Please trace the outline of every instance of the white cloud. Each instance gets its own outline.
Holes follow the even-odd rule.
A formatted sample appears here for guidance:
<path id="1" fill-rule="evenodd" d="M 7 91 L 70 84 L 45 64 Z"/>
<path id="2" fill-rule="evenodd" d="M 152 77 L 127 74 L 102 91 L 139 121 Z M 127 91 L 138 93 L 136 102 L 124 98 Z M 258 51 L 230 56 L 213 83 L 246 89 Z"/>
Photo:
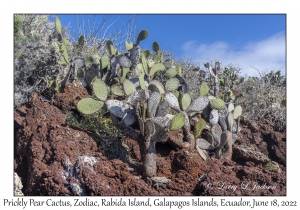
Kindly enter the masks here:
<path id="1" fill-rule="evenodd" d="M 184 57 L 191 58 L 196 61 L 206 63 L 217 59 L 221 62 L 223 67 L 229 64 L 239 65 L 242 69 L 242 74 L 246 74 L 250 76 L 258 75 L 258 73 L 251 65 L 262 72 L 268 72 L 272 70 L 276 71 L 281 69 L 282 74 L 285 74 L 286 69 L 285 60 L 286 49 L 285 34 L 283 33 L 278 33 L 266 39 L 258 41 L 248 42 L 238 50 L 234 50 L 232 46 L 228 43 L 223 41 L 217 41 L 212 43 L 200 44 L 196 41 L 189 41 L 184 43 L 182 48 Z"/>

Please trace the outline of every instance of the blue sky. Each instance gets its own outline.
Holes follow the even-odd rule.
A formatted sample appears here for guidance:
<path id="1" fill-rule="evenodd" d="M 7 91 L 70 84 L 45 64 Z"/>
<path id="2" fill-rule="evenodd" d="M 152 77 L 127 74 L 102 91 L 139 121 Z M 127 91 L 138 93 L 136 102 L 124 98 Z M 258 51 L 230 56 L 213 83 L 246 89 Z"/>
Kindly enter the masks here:
<path id="1" fill-rule="evenodd" d="M 218 14 L 175 14 L 173 15 L 142 14 L 134 16 L 135 29 L 136 33 L 143 29 L 148 29 L 150 36 L 139 45 L 144 49 L 151 49 L 152 41 L 157 41 L 161 48 L 172 52 L 178 58 L 190 58 L 199 63 L 202 68 L 204 63 L 218 59 L 224 67 L 229 64 L 238 65 L 243 69 L 243 74 L 251 75 L 258 75 L 258 73 L 252 66 L 258 69 L 262 72 L 281 69 L 282 73 L 285 74 L 286 68 L 285 59 L 286 61 L 286 15 L 282 14 L 275 15 L 271 14 L 266 15 L 252 14 L 247 15 L 243 14 L 226 14 L 222 15 Z M 103 28 L 105 29 L 110 26 L 105 35 L 109 35 L 115 27 L 121 29 L 124 25 L 126 26 L 132 15 L 121 15 L 115 14 L 110 16 Z M 70 25 L 71 29 L 78 33 L 79 31 L 76 19 L 76 14 L 72 15 L 59 15 L 63 25 Z M 77 16 L 82 27 L 84 23 L 86 30 L 88 25 L 92 25 L 92 19 L 93 15 L 81 15 Z M 102 22 L 104 15 L 97 15 L 95 21 L 96 25 Z M 128 28 L 121 30 L 125 35 Z M 88 16 L 90 16 L 90 21 L 88 24 Z M 135 37 L 132 41 L 135 41 Z"/>

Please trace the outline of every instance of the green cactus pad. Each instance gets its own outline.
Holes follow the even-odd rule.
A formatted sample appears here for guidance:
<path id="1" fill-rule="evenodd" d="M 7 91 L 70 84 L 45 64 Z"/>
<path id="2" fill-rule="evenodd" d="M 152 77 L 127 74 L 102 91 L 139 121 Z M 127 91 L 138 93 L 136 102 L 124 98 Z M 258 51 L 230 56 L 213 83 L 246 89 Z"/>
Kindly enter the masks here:
<path id="1" fill-rule="evenodd" d="M 170 130 L 176 130 L 180 129 L 184 126 L 185 122 L 185 118 L 186 119 L 184 114 L 183 113 L 179 113 L 175 115 L 174 116 L 171 121 L 170 124 Z"/>
<path id="2" fill-rule="evenodd" d="M 111 92 L 116 95 L 119 96 L 124 96 L 124 92 L 119 86 L 115 85 L 114 84 L 111 88 Z"/>
<path id="3" fill-rule="evenodd" d="M 93 56 L 90 56 L 86 57 L 85 61 L 85 65 L 88 66 L 94 63 L 95 61 Z"/>
<path id="4" fill-rule="evenodd" d="M 146 84 L 145 83 L 144 76 L 145 74 L 144 73 L 139 75 L 139 79 L 140 87 L 143 89 L 145 89 Z"/>
<path id="5" fill-rule="evenodd" d="M 109 60 L 108 56 L 104 55 L 103 55 L 100 60 L 100 69 L 103 69 L 107 67 L 109 63 Z"/>
<path id="6" fill-rule="evenodd" d="M 160 63 L 155 63 L 157 64 L 154 64 L 150 70 L 149 74 L 150 76 L 154 76 L 156 72 L 165 70 L 165 66 L 164 65 Z"/>
<path id="7" fill-rule="evenodd" d="M 67 48 L 64 43 L 62 43 L 61 48 L 63 56 L 66 62 L 69 63 L 68 53 Z"/>
<path id="8" fill-rule="evenodd" d="M 143 70 L 143 73 L 144 71 L 147 75 L 148 73 L 148 68 L 146 59 L 143 53 L 141 54 L 141 58 Z"/>
<path id="9" fill-rule="evenodd" d="M 229 103 L 228 106 L 228 112 L 232 112 L 234 109 L 234 104 L 233 103 Z"/>
<path id="10" fill-rule="evenodd" d="M 147 62 L 149 68 L 152 68 L 155 63 L 152 59 L 149 59 Z"/>
<path id="11" fill-rule="evenodd" d="M 141 75 L 140 74 L 144 73 L 143 64 L 142 63 L 138 63 L 136 67 L 136 68 L 137 75 Z"/>
<path id="12" fill-rule="evenodd" d="M 153 60 L 157 63 L 162 63 L 164 60 L 163 52 L 159 51 L 154 55 Z"/>
<path id="13" fill-rule="evenodd" d="M 216 99 L 216 97 L 210 95 L 208 96 L 207 96 L 209 100 Z"/>
<path id="14" fill-rule="evenodd" d="M 59 46 L 57 42 L 54 41 L 51 43 L 56 53 L 59 54 L 60 50 Z"/>
<path id="15" fill-rule="evenodd" d="M 68 38 L 64 38 L 63 40 L 62 38 L 62 43 L 66 46 L 70 45 L 69 44 L 69 39 Z"/>
<path id="16" fill-rule="evenodd" d="M 233 112 L 233 118 L 236 119 L 240 116 L 241 116 L 242 112 L 242 108 L 239 104 L 238 106 L 236 106 Z"/>
<path id="17" fill-rule="evenodd" d="M 131 70 L 128 68 L 122 68 L 121 76 L 120 81 L 121 85 L 123 83 L 126 78 L 127 73 Z"/>
<path id="18" fill-rule="evenodd" d="M 190 95 L 189 93 L 185 93 L 185 95 L 184 93 L 180 101 L 181 103 L 181 108 L 182 110 L 186 110 L 190 105 L 192 100 Z"/>
<path id="19" fill-rule="evenodd" d="M 161 96 L 158 92 L 153 92 L 148 100 L 147 113 L 147 117 L 150 118 L 155 117 L 156 111 L 158 106 L 160 102 Z"/>
<path id="20" fill-rule="evenodd" d="M 177 90 L 179 86 L 179 80 L 176 78 L 172 78 L 168 80 L 167 81 L 165 85 L 165 87 L 166 91 L 170 91 L 171 92 Z"/>
<path id="21" fill-rule="evenodd" d="M 204 119 L 200 119 L 195 125 L 195 130 L 194 134 L 195 138 L 198 138 L 201 134 L 202 130 L 204 129 L 206 125 L 206 121 Z"/>
<path id="22" fill-rule="evenodd" d="M 134 85 L 130 80 L 126 79 L 125 79 L 123 83 L 123 87 L 126 95 L 130 95 L 132 93 L 136 91 L 136 89 Z"/>
<path id="23" fill-rule="evenodd" d="M 162 83 L 157 80 L 153 80 L 151 81 L 149 87 L 151 85 L 155 85 L 155 86 L 159 91 L 160 94 L 164 94 L 165 92 L 164 85 L 163 87 Z M 151 90 L 150 88 L 149 90 Z M 156 90 L 155 88 L 154 90 Z"/>
<path id="24" fill-rule="evenodd" d="M 151 83 L 148 87 L 148 91 L 149 89 L 153 94 L 153 92 L 157 92 L 160 93 L 160 91 L 156 85 L 152 84 Z"/>
<path id="25" fill-rule="evenodd" d="M 177 64 L 176 68 L 179 76 L 182 76 L 182 70 L 181 66 L 178 66 Z"/>
<path id="26" fill-rule="evenodd" d="M 179 99 L 179 95 L 180 95 L 179 91 L 176 90 L 172 92 L 176 97 L 178 99 Z"/>
<path id="27" fill-rule="evenodd" d="M 175 68 L 171 68 L 167 70 L 165 74 L 168 78 L 172 78 L 176 76 L 177 74 L 177 70 Z"/>
<path id="28" fill-rule="evenodd" d="M 110 57 L 114 55 L 115 55 L 116 51 L 114 47 L 114 45 L 112 41 L 108 40 L 106 43 L 107 50 Z"/>
<path id="29" fill-rule="evenodd" d="M 150 50 L 147 50 L 143 51 L 143 54 L 147 60 L 149 58 L 151 54 Z"/>
<path id="30" fill-rule="evenodd" d="M 83 47 L 85 42 L 83 34 L 82 36 L 81 34 L 78 40 L 78 45 L 81 47 Z"/>
<path id="31" fill-rule="evenodd" d="M 125 45 L 125 47 L 127 51 L 131 50 L 133 47 L 133 43 L 131 42 L 127 42 L 126 40 Z"/>
<path id="32" fill-rule="evenodd" d="M 103 107 L 104 103 L 101 101 L 96 100 L 91 98 L 84 98 L 77 103 L 77 107 L 78 111 L 82 113 L 87 115 L 92 114 L 98 111 Z"/>
<path id="33" fill-rule="evenodd" d="M 210 104 L 212 108 L 213 109 L 220 110 L 224 108 L 225 104 L 223 100 L 218 98 L 210 100 Z"/>
<path id="34" fill-rule="evenodd" d="M 78 79 L 80 79 L 84 78 L 84 74 L 85 76 L 84 71 L 82 68 L 78 68 L 76 71 L 76 75 Z"/>
<path id="35" fill-rule="evenodd" d="M 58 16 L 56 16 L 55 23 L 56 32 L 59 34 L 63 33 L 62 32 L 62 27 L 60 19 L 59 20 Z"/>
<path id="36" fill-rule="evenodd" d="M 140 33 L 138 35 L 136 45 L 139 45 L 140 41 L 141 41 L 147 38 L 148 36 L 148 30 L 144 30 L 140 31 Z"/>
<path id="37" fill-rule="evenodd" d="M 158 43 L 159 42 L 154 41 L 156 42 L 153 42 L 152 47 L 153 51 L 157 53 L 160 49 L 160 47 Z"/>
<path id="38" fill-rule="evenodd" d="M 209 88 L 207 84 L 206 83 L 202 83 L 199 89 L 200 95 L 200 96 L 204 96 L 208 95 L 209 91 Z"/>
<path id="39" fill-rule="evenodd" d="M 92 83 L 92 85 L 93 91 L 95 95 L 98 99 L 102 101 L 106 100 L 107 96 L 108 96 L 108 92 L 106 84 L 101 80 L 99 79 L 95 79 Z"/>

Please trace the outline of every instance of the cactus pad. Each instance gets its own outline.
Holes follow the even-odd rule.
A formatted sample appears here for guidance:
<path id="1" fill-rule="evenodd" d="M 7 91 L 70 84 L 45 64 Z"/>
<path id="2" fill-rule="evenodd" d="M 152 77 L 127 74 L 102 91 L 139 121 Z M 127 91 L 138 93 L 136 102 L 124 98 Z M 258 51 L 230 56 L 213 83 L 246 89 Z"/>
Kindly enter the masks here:
<path id="1" fill-rule="evenodd" d="M 194 134 L 195 138 L 198 138 L 201 134 L 202 130 L 205 128 L 206 124 L 205 120 L 204 119 L 200 119 L 195 125 L 195 130 Z"/>
<path id="2" fill-rule="evenodd" d="M 186 110 L 186 112 L 190 113 L 191 112 L 200 112 L 205 108 L 206 108 L 209 103 L 209 101 L 207 97 L 203 96 L 198 96 L 200 97 L 196 98 Z"/>
<path id="3" fill-rule="evenodd" d="M 108 54 L 110 57 L 114 55 L 115 55 L 115 50 L 114 45 L 112 41 L 108 40 L 106 43 L 106 47 L 108 52 Z"/>
<path id="4" fill-rule="evenodd" d="M 220 143 L 220 139 L 222 132 L 222 131 L 221 127 L 217 124 L 216 124 L 212 126 L 211 131 L 212 134 L 214 139 L 217 143 L 217 145 L 218 147 Z"/>
<path id="5" fill-rule="evenodd" d="M 85 72 L 84 74 L 84 70 L 82 68 L 78 68 L 76 71 L 76 75 L 78 79 L 80 79 L 84 78 Z"/>
<path id="6" fill-rule="evenodd" d="M 217 124 L 219 119 L 218 110 L 212 110 L 210 114 L 209 121 L 211 125 L 213 125 Z"/>
<path id="7" fill-rule="evenodd" d="M 114 84 L 111 88 L 111 92 L 116 95 L 119 96 L 124 96 L 124 92 L 119 86 L 115 85 Z"/>
<path id="8" fill-rule="evenodd" d="M 228 112 L 232 112 L 234 109 L 234 104 L 233 103 L 229 103 L 228 106 Z"/>
<path id="9" fill-rule="evenodd" d="M 147 38 L 148 36 L 148 30 L 143 30 L 139 32 L 137 39 L 136 45 L 139 45 L 140 41 L 141 41 Z"/>
<path id="10" fill-rule="evenodd" d="M 162 83 L 157 80 L 152 80 L 150 83 L 149 88 L 151 84 L 152 85 L 155 85 L 156 88 L 154 88 L 155 91 L 156 89 L 157 88 L 160 94 L 164 94 L 165 92 L 164 85 L 163 87 Z"/>
<path id="11" fill-rule="evenodd" d="M 119 63 L 121 67 L 128 68 L 130 68 L 132 64 L 130 60 L 129 61 L 129 57 L 128 59 L 125 55 L 120 55 L 118 56 L 117 57 L 118 63 Z"/>
<path id="12" fill-rule="evenodd" d="M 164 99 L 164 101 L 160 102 L 157 109 L 156 116 L 157 117 L 163 117 L 167 115 L 169 111 L 169 106 L 168 101 L 167 103 Z"/>
<path id="13" fill-rule="evenodd" d="M 132 93 L 136 91 L 136 89 L 134 85 L 130 80 L 126 79 L 125 79 L 123 83 L 123 87 L 126 95 L 130 95 Z"/>
<path id="14" fill-rule="evenodd" d="M 166 116 L 160 117 L 156 117 L 152 118 L 153 122 L 159 127 L 160 127 L 160 129 L 164 128 L 168 128 L 170 125 L 170 123 L 171 119 L 175 116 L 168 114 Z"/>
<path id="15" fill-rule="evenodd" d="M 169 105 L 169 107 L 170 107 L 176 111 L 179 112 L 181 111 L 179 105 L 178 99 L 177 98 L 173 93 L 169 92 L 167 94 L 166 92 L 164 99 Z"/>
<path id="16" fill-rule="evenodd" d="M 210 100 L 210 104 L 212 108 L 213 109 L 220 110 L 224 108 L 225 104 L 223 100 L 218 98 Z"/>
<path id="17" fill-rule="evenodd" d="M 77 108 L 80 113 L 85 114 L 87 115 L 92 114 L 98 111 L 103 107 L 104 103 L 101 101 L 96 100 L 91 98 L 85 98 L 81 100 L 77 103 Z"/>
<path id="18" fill-rule="evenodd" d="M 59 20 L 58 16 L 56 16 L 55 23 L 56 32 L 59 34 L 63 33 L 62 32 L 62 27 L 60 19 Z"/>
<path id="19" fill-rule="evenodd" d="M 152 68 L 155 63 L 152 59 L 149 59 L 147 62 L 149 68 Z"/>
<path id="20" fill-rule="evenodd" d="M 169 78 L 172 78 L 176 76 L 177 72 L 178 71 L 174 68 L 170 68 L 166 71 L 165 75 Z"/>
<path id="21" fill-rule="evenodd" d="M 200 138 L 196 139 L 196 144 L 200 149 L 207 150 L 214 150 L 215 148 L 214 146 L 204 139 L 203 138 Z"/>
<path id="22" fill-rule="evenodd" d="M 160 102 L 161 96 L 158 92 L 153 92 L 148 100 L 147 113 L 147 117 L 149 118 L 153 118 L 155 116 L 157 108 Z"/>
<path id="23" fill-rule="evenodd" d="M 137 118 L 135 114 L 135 110 L 133 109 L 129 109 L 126 113 L 125 117 L 123 119 L 123 123 L 127 125 L 131 125 L 135 123 L 137 120 Z"/>
<path id="24" fill-rule="evenodd" d="M 105 103 L 107 107 L 108 110 L 113 114 L 120 118 L 123 118 L 125 115 L 129 110 L 129 105 L 123 101 L 113 100 L 108 100 L 106 101 L 105 102 Z"/>
<path id="25" fill-rule="evenodd" d="M 122 68 L 121 76 L 120 81 L 121 85 L 123 83 L 126 78 L 127 73 L 131 70 L 128 68 Z"/>
<path id="26" fill-rule="evenodd" d="M 156 42 L 153 42 L 152 47 L 153 51 L 157 53 L 160 49 L 158 42 L 154 41 Z"/>
<path id="27" fill-rule="evenodd" d="M 157 63 L 153 65 L 150 70 L 149 74 L 150 76 L 154 76 L 156 72 L 165 70 L 165 66 L 164 65 L 160 63 Z"/>
<path id="28" fill-rule="evenodd" d="M 219 110 L 219 124 L 221 127 L 223 131 L 227 130 L 227 119 L 228 111 L 226 107 L 226 106 L 221 110 Z"/>
<path id="29" fill-rule="evenodd" d="M 143 53 L 144 56 L 147 60 L 149 58 L 151 54 L 150 50 L 144 50 Z"/>
<path id="30" fill-rule="evenodd" d="M 96 79 L 96 80 L 92 82 L 92 85 L 93 91 L 96 97 L 102 101 L 106 100 L 107 96 L 108 96 L 108 92 L 106 84 L 101 80 L 100 79 Z"/>
<path id="31" fill-rule="evenodd" d="M 133 47 L 133 43 L 131 42 L 127 42 L 126 40 L 125 45 L 125 47 L 127 51 L 131 50 Z"/>
<path id="32" fill-rule="evenodd" d="M 242 108 L 239 104 L 238 106 L 236 106 L 233 112 L 233 118 L 236 119 L 240 116 L 241 116 L 242 112 Z"/>
<path id="33" fill-rule="evenodd" d="M 62 54 L 66 62 L 69 63 L 69 60 L 67 48 L 65 44 L 63 42 L 61 46 Z"/>
<path id="34" fill-rule="evenodd" d="M 179 113 L 175 115 L 172 119 L 170 123 L 170 130 L 176 130 L 180 129 L 184 126 L 186 118 L 184 114 L 183 113 Z"/>
<path id="35" fill-rule="evenodd" d="M 171 92 L 177 90 L 177 89 L 179 86 L 179 80 L 176 78 L 172 78 L 168 80 L 167 81 L 165 85 L 165 87 L 166 91 L 170 91 Z"/>
<path id="36" fill-rule="evenodd" d="M 78 40 L 78 45 L 81 47 L 85 46 L 84 45 L 85 39 L 84 41 L 84 36 L 82 35 L 81 34 Z"/>
<path id="37" fill-rule="evenodd" d="M 147 139 L 147 137 L 150 138 L 154 135 L 155 131 L 155 125 L 153 121 L 151 120 L 153 119 L 147 119 L 145 123 L 144 124 L 144 130 L 145 128 L 144 132 Z"/>
<path id="38" fill-rule="evenodd" d="M 145 85 L 146 86 L 144 78 L 145 74 L 143 73 L 139 75 L 139 83 L 141 88 L 144 89 L 145 89 Z"/>
<path id="39" fill-rule="evenodd" d="M 135 107 L 137 106 L 138 102 L 144 102 L 149 98 L 149 94 L 147 90 L 140 90 L 136 91 L 129 96 L 126 101 L 129 104 Z"/>
<path id="40" fill-rule="evenodd" d="M 202 83 L 199 89 L 200 95 L 200 96 L 204 96 L 208 95 L 209 91 L 209 88 L 207 84 L 206 83 Z"/>
<path id="41" fill-rule="evenodd" d="M 97 75 L 96 74 L 94 70 L 90 69 L 89 68 L 86 72 L 86 78 L 85 78 L 87 83 L 90 84 L 91 84 L 91 83 Z"/>
<path id="42" fill-rule="evenodd" d="M 228 124 L 229 130 L 232 130 L 233 125 L 234 121 L 234 117 L 232 113 L 230 113 L 229 112 L 228 117 L 227 121 L 228 119 Z"/>
<path id="43" fill-rule="evenodd" d="M 186 110 L 190 105 L 192 100 L 190 94 L 187 93 L 183 94 L 183 95 L 180 101 L 181 102 L 181 106 L 182 110 Z"/>

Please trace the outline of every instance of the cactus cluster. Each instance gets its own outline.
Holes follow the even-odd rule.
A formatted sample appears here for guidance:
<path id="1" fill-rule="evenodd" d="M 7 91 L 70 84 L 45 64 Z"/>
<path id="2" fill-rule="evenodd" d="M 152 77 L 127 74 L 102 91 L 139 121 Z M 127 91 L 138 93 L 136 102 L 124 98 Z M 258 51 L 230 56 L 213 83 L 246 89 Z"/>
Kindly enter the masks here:
<path id="1" fill-rule="evenodd" d="M 188 147 L 192 149 L 197 149 L 202 157 L 206 157 L 205 153 L 212 153 L 217 157 L 224 160 L 229 158 L 232 145 L 234 143 L 238 131 L 239 117 L 242 111 L 240 106 L 234 107 L 233 103 L 227 103 L 216 95 L 210 95 L 210 89 L 208 85 L 203 82 L 199 86 L 197 95 L 192 96 L 183 76 L 181 67 L 170 60 L 165 60 L 157 42 L 153 42 L 152 47 L 154 54 L 149 50 L 143 50 L 137 45 L 148 36 L 148 30 L 142 30 L 139 34 L 135 45 L 131 42 L 126 42 L 125 47 L 127 51 L 124 55 L 120 55 L 114 47 L 114 43 L 108 40 L 106 43 L 107 54 L 100 57 L 92 57 L 99 62 L 94 62 L 96 71 L 92 74 L 88 70 L 84 71 L 85 79 L 88 84 L 93 90 L 94 99 L 90 98 L 85 98 L 78 102 L 77 109 L 83 114 L 91 114 L 96 112 L 101 109 L 104 105 L 109 112 L 112 120 L 119 130 L 122 133 L 141 142 L 143 146 L 142 151 L 143 156 L 144 176 L 148 177 L 152 177 L 156 176 L 156 163 L 155 159 L 156 155 L 155 146 L 156 142 L 161 142 L 165 140 L 173 145 L 180 147 Z M 181 139 L 175 141 L 168 137 L 172 131 L 178 131 L 183 134 Z M 86 77 L 87 74 L 91 74 L 92 76 Z M 215 89 L 214 93 L 219 93 Z M 139 132 L 135 131 L 138 127 Z"/>

